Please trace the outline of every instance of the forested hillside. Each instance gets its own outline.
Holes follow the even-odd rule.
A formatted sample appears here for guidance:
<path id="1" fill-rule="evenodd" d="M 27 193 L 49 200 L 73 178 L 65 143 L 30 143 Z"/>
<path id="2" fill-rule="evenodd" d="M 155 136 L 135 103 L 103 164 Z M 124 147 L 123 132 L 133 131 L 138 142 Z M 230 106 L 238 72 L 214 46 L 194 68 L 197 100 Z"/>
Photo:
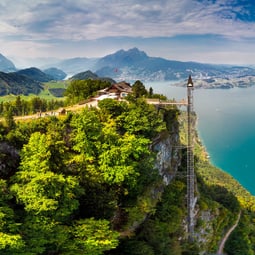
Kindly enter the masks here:
<path id="1" fill-rule="evenodd" d="M 86 108 L 81 112 L 71 112 L 66 115 L 45 117 L 15 123 L 11 116 L 0 123 L 0 236 L 0 254 L 9 255 L 63 254 L 70 255 L 77 254 L 100 255 L 149 255 L 210 254 L 216 252 L 220 241 L 229 227 L 233 225 L 240 211 L 242 212 L 240 223 L 228 241 L 226 249 L 229 255 L 255 255 L 255 230 L 253 225 L 255 206 L 254 198 L 229 176 L 210 165 L 199 142 L 196 142 L 195 156 L 195 168 L 197 175 L 197 195 L 195 236 L 194 243 L 187 240 L 186 221 L 186 150 L 175 149 L 184 142 L 183 129 L 185 125 L 183 114 L 175 107 L 158 111 L 154 106 L 146 104 L 138 93 L 121 102 L 108 99 L 99 102 L 98 108 Z M 135 89 L 142 84 L 136 83 Z"/>
<path id="2" fill-rule="evenodd" d="M 28 77 L 14 72 L 12 73 L 8 73 L 0 72 L 0 96 L 11 94 L 17 95 L 24 94 L 22 95 L 27 95 L 31 93 L 34 94 L 39 94 L 39 92 L 43 89 L 42 84 L 38 81 L 32 80 L 32 79 Z"/>

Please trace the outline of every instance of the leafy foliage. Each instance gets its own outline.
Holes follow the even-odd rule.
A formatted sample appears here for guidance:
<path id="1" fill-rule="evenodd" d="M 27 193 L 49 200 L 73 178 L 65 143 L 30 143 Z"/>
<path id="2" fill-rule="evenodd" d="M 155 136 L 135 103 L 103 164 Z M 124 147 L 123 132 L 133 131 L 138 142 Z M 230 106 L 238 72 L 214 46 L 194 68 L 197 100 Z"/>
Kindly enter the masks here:
<path id="1" fill-rule="evenodd" d="M 149 105 L 145 103 L 146 102 L 141 99 L 139 99 L 135 101 L 136 102 L 130 104 L 130 110 L 126 112 L 125 112 L 117 118 L 118 124 L 119 125 L 126 131 L 132 134 L 141 135 L 142 135 L 149 138 L 153 138 L 156 134 L 165 129 L 165 124 L 155 110 L 152 105 Z"/>
<path id="2" fill-rule="evenodd" d="M 182 151 L 182 163 L 179 168 L 180 177 L 175 177 L 168 186 L 164 186 L 155 166 L 155 155 L 150 148 L 151 142 L 171 135 L 177 143 L 181 114 L 176 107 L 158 111 L 140 98 L 131 97 L 129 102 L 118 102 L 110 99 L 101 101 L 98 108 L 85 108 L 82 112 L 69 114 L 60 118 L 53 117 L 37 119 L 30 121 L 0 126 L 1 147 L 0 156 L 1 162 L 13 157 L 12 164 L 7 164 L 1 174 L 0 185 L 0 253 L 9 255 L 62 254 L 114 255 L 143 254 L 150 255 L 159 254 L 166 255 L 197 254 L 202 251 L 215 252 L 221 237 L 226 230 L 235 220 L 235 215 L 243 210 L 241 222 L 236 231 L 231 236 L 225 250 L 230 254 L 254 254 L 255 233 L 253 225 L 254 221 L 254 199 L 236 182 L 226 174 L 211 166 L 205 157 L 200 144 L 196 144 L 195 153 L 195 164 L 198 177 L 197 230 L 210 230 L 213 235 L 200 246 L 186 242 L 185 226 L 186 212 L 186 179 L 181 176 L 185 174 L 186 153 Z M 15 102 L 4 105 L 5 109 L 12 109 L 10 113 L 21 114 L 31 108 L 18 97 Z M 33 109 L 47 109 L 48 105 L 36 97 L 32 102 Z M 208 213 L 212 219 L 210 223 L 201 216 L 203 212 Z M 84 98 L 85 90 L 74 99 Z M 237 244 L 243 240 L 242 246 Z M 142 85 L 138 81 L 136 86 Z M 154 91 L 150 91 L 151 97 Z"/>
<path id="3" fill-rule="evenodd" d="M 95 220 L 92 218 L 86 219 L 78 221 L 73 228 L 71 240 L 72 241 L 71 247 L 67 248 L 71 251 L 63 254 L 86 254 L 101 255 L 104 251 L 112 249 L 117 247 L 118 243 L 118 237 L 119 237 L 118 233 L 111 231 L 109 227 L 109 222 L 105 220 Z"/>
<path id="4" fill-rule="evenodd" d="M 254 213 L 250 214 L 244 213 L 241 217 L 240 221 L 236 229 L 232 234 L 230 239 L 227 241 L 225 251 L 230 255 L 240 255 L 242 254 L 253 255 L 255 246 L 254 225 L 250 223 L 250 218 L 251 216 L 254 220 Z"/>
<path id="5" fill-rule="evenodd" d="M 6 181 L 0 179 L 0 188 L 1 192 L 0 197 L 0 251 L 4 250 L 10 254 L 23 248 L 24 246 L 24 240 L 23 242 L 22 237 L 19 233 L 18 228 L 19 230 L 19 225 L 15 222 L 14 217 L 14 213 L 13 209 L 9 207 L 8 202 L 12 197 L 9 192 L 6 182 Z"/>
<path id="6" fill-rule="evenodd" d="M 127 110 L 128 107 L 126 102 L 119 102 L 113 99 L 107 98 L 109 99 L 105 99 L 98 102 L 98 106 L 101 110 L 102 111 L 109 115 L 113 116 L 111 117 L 116 117 L 120 115 Z"/>
<path id="7" fill-rule="evenodd" d="M 32 213 L 45 215 L 58 218 L 69 216 L 74 210 L 78 208 L 78 202 L 75 198 L 79 188 L 79 185 L 76 178 L 70 176 L 66 177 L 61 174 L 54 173 L 55 169 L 51 169 L 50 159 L 51 157 L 50 145 L 46 135 L 37 132 L 32 134 L 28 144 L 24 146 L 21 156 L 21 160 L 20 171 L 15 176 L 15 183 L 12 187 L 12 191 L 16 194 L 17 199 L 25 205 L 25 210 Z"/>
<path id="8" fill-rule="evenodd" d="M 19 116 L 33 114 L 39 112 L 49 111 L 54 110 L 64 105 L 64 101 L 58 100 L 50 100 L 42 99 L 39 97 L 32 97 L 28 100 L 21 99 L 21 98 L 22 97 L 18 96 L 11 102 L 0 102 L 0 116 L 4 116 L 8 120 L 8 116 L 12 115 L 13 116 Z"/>
<path id="9" fill-rule="evenodd" d="M 98 80 L 93 80 L 87 79 L 89 80 L 73 80 L 67 88 L 65 92 L 65 94 L 68 98 L 68 101 L 71 103 L 76 103 L 83 100 L 88 98 L 94 94 L 97 91 L 101 89 L 103 89 L 110 86 L 111 84 L 110 82 Z"/>
<path id="10" fill-rule="evenodd" d="M 132 91 L 135 97 L 135 98 L 139 98 L 143 96 L 146 96 L 148 93 L 145 87 L 141 81 L 137 80 L 133 85 L 132 87 Z"/>

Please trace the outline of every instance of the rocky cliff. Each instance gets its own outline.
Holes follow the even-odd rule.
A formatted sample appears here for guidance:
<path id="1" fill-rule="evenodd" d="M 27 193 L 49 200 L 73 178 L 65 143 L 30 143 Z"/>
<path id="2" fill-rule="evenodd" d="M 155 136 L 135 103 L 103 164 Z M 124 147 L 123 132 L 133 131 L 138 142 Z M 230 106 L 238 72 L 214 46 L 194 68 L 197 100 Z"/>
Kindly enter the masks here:
<path id="1" fill-rule="evenodd" d="M 137 200 L 137 206 L 128 210 L 130 216 L 135 214 L 137 218 L 130 217 L 126 230 L 122 232 L 122 237 L 129 237 L 129 239 L 125 239 L 124 243 L 128 243 L 128 247 L 132 247 L 131 240 L 137 246 L 142 245 L 144 250 L 149 250 L 153 247 L 153 252 L 143 253 L 142 251 L 132 254 L 171 254 L 175 255 L 182 254 L 212 254 L 217 252 L 221 240 L 227 231 L 235 222 L 240 209 L 240 205 L 236 197 L 231 190 L 225 188 L 223 184 L 218 184 L 210 178 L 215 178 L 215 175 L 221 175 L 222 179 L 234 181 L 231 177 L 224 173 L 222 177 L 222 171 L 213 167 L 205 156 L 202 145 L 197 137 L 194 141 L 195 167 L 197 178 L 196 196 L 198 199 L 195 208 L 196 212 L 195 217 L 195 230 L 193 242 L 188 241 L 187 230 L 186 189 L 186 150 L 184 146 L 180 146 L 180 137 L 183 131 L 176 114 L 168 114 L 168 131 L 162 133 L 156 137 L 151 145 L 151 150 L 155 152 L 155 166 L 160 176 Z M 212 167 L 214 171 L 214 177 L 210 170 Z M 229 243 L 233 241 L 230 236 Z M 208 168 L 208 173 L 203 172 Z"/>

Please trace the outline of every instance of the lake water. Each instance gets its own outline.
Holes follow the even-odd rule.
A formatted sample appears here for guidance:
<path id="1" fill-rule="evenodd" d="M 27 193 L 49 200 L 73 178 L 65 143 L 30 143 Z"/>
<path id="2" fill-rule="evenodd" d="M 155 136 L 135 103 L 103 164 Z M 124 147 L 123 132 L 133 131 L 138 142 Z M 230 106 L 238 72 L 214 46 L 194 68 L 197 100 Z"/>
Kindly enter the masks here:
<path id="1" fill-rule="evenodd" d="M 199 135 L 210 156 L 211 162 L 214 165 L 229 173 L 243 185 L 243 186 L 255 196 L 255 119 L 255 86 L 248 88 L 220 89 L 195 89 L 193 93 L 194 99 L 194 109 L 198 117 L 198 129 Z M 152 87 L 154 92 L 163 94 L 170 98 L 174 98 L 178 100 L 186 98 L 186 88 L 181 88 L 173 86 L 170 82 L 144 82 L 146 88 Z"/>

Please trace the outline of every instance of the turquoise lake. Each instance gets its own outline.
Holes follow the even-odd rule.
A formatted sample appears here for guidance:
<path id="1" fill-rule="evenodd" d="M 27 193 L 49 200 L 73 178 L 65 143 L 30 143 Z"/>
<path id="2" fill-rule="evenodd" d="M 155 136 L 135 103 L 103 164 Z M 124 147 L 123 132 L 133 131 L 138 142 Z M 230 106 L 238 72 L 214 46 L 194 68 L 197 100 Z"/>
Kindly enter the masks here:
<path id="1" fill-rule="evenodd" d="M 211 163 L 221 169 L 230 174 L 237 180 L 251 193 L 255 196 L 255 107 L 255 86 L 248 88 L 220 89 L 194 89 L 193 95 L 194 97 L 194 109 L 198 117 L 198 128 L 199 135 L 210 156 Z M 146 88 L 152 87 L 155 93 L 161 93 L 165 95 L 169 98 L 174 98 L 178 100 L 186 98 L 186 88 L 181 88 L 173 86 L 170 82 L 144 82 Z"/>

